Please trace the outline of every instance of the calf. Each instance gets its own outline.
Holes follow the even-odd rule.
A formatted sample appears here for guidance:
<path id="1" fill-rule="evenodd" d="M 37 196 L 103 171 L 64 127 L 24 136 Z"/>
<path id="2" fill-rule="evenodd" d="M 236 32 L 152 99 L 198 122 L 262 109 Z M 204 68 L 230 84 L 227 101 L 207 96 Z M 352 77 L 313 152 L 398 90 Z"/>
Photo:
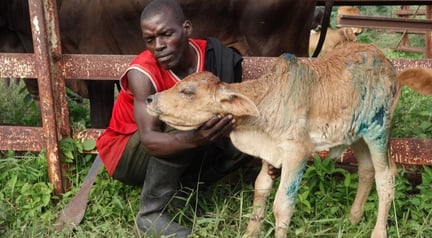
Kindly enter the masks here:
<path id="1" fill-rule="evenodd" d="M 358 161 L 359 184 L 356 197 L 352 205 L 350 219 L 352 223 L 358 223 L 362 217 L 364 205 L 375 178 L 379 200 L 379 204 L 376 224 L 370 237 L 387 237 L 386 227 L 387 219 L 394 192 L 396 165 L 388 155 L 388 147 L 392 115 L 403 84 L 410 84 L 425 93 L 432 93 L 432 72 L 424 69 L 410 69 L 399 75 L 389 60 L 374 45 L 350 44 L 316 60 L 300 59 L 287 54 L 278 58 L 270 70 L 258 79 L 234 84 L 226 84 L 210 73 L 206 72 L 194 74 L 177 83 L 173 88 L 148 97 L 147 111 L 172 126 L 181 130 L 190 130 L 198 127 L 215 115 L 232 114 L 236 119 L 236 125 L 230 136 L 233 143 L 239 150 L 262 159 L 262 168 L 255 182 L 254 210 L 246 231 L 245 237 L 257 237 L 264 218 L 266 200 L 272 188 L 272 178 L 267 174 L 268 164 L 281 169 L 281 176 L 273 206 L 276 223 L 275 237 L 285 237 L 293 212 L 296 196 L 301 180 L 306 161 L 314 151 L 341 152 L 350 145 Z"/>

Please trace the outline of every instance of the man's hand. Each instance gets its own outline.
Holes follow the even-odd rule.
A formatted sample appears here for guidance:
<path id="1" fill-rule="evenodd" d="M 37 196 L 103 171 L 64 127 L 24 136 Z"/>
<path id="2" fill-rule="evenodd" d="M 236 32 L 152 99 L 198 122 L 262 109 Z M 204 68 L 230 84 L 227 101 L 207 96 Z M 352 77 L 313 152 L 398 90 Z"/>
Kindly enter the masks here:
<path id="1" fill-rule="evenodd" d="M 197 144 L 202 145 L 211 143 L 225 136 L 228 136 L 234 127 L 235 121 L 232 115 L 228 115 L 224 116 L 218 115 L 211 119 L 205 123 L 200 127 L 194 131 L 194 139 Z"/>
<path id="2" fill-rule="evenodd" d="M 197 129 L 192 131 L 187 132 L 184 136 L 182 140 L 186 142 L 187 141 L 195 146 L 199 146 L 209 144 L 225 136 L 228 136 L 234 127 L 235 121 L 232 115 L 223 116 L 219 115 L 209 120 Z"/>
<path id="3" fill-rule="evenodd" d="M 268 175 L 270 175 L 273 180 L 280 176 L 281 172 L 281 169 L 276 168 L 271 165 L 268 165 Z"/>

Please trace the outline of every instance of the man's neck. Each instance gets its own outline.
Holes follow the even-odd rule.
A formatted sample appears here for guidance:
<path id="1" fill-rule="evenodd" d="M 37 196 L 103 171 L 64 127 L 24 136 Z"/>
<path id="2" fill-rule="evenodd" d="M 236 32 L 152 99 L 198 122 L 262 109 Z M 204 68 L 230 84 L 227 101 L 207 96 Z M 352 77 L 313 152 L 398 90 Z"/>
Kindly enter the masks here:
<path id="1" fill-rule="evenodd" d="M 192 45 L 189 44 L 188 50 L 187 51 L 181 63 L 178 68 L 172 70 L 172 71 L 178 78 L 182 79 L 187 76 L 193 73 L 197 72 L 198 62 L 198 54 Z"/>

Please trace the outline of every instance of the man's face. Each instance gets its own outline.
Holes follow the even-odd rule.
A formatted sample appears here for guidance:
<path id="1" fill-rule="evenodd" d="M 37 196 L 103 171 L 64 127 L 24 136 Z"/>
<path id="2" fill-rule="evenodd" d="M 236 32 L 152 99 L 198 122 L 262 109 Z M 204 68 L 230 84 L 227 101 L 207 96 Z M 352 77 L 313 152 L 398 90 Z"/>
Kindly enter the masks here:
<path id="1" fill-rule="evenodd" d="M 185 26 L 185 23 L 179 23 L 168 10 L 165 14 L 156 14 L 141 21 L 141 27 L 143 34 L 143 36 L 147 49 L 152 52 L 159 63 L 166 69 L 172 69 L 178 65 L 184 53 L 188 46 L 188 26 Z"/>

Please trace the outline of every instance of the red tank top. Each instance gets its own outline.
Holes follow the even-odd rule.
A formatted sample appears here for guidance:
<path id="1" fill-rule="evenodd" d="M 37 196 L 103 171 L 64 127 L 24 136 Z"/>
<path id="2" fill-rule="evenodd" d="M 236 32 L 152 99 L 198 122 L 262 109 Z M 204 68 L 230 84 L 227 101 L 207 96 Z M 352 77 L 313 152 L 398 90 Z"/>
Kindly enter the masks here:
<path id="1" fill-rule="evenodd" d="M 121 89 L 114 105 L 109 125 L 97 140 L 96 145 L 100 156 L 109 174 L 112 175 L 121 157 L 131 135 L 137 131 L 137 126 L 135 122 L 133 111 L 133 96 L 128 88 L 127 72 L 132 69 L 137 70 L 147 75 L 150 79 L 156 91 L 160 92 L 170 88 L 176 84 L 180 80 L 172 71 L 164 69 L 157 61 L 150 51 L 146 50 L 133 59 L 120 79 Z M 197 72 L 204 71 L 205 50 L 207 45 L 207 41 L 198 39 L 190 39 L 190 45 L 197 51 L 198 59 Z"/>

